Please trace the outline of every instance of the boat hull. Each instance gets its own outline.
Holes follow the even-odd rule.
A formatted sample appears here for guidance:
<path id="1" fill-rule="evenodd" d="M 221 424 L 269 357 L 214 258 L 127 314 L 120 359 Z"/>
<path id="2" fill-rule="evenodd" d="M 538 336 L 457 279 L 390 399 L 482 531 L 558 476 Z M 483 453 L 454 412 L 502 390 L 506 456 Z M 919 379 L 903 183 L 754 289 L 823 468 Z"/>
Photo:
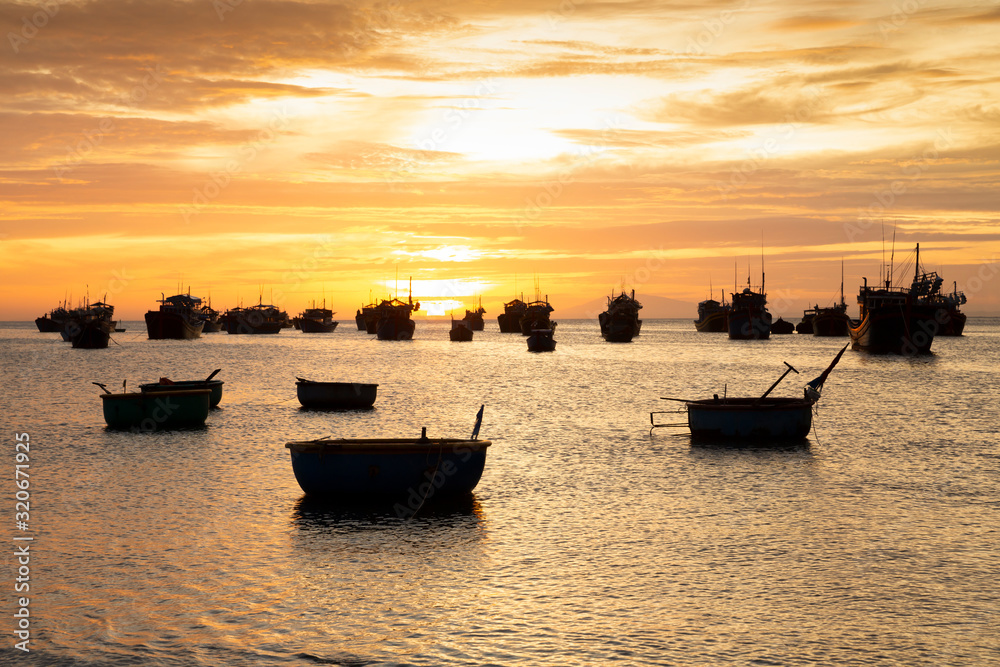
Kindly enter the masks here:
<path id="1" fill-rule="evenodd" d="M 837 313 L 828 313 L 818 312 L 811 322 L 814 336 L 828 337 L 843 337 L 848 335 L 850 320 L 844 311 Z"/>
<path id="2" fill-rule="evenodd" d="M 200 337 L 204 325 L 204 321 L 199 321 L 195 324 L 177 313 L 154 311 L 147 311 L 145 317 L 148 339 L 195 339 Z"/>
<path id="3" fill-rule="evenodd" d="M 202 333 L 213 333 L 222 331 L 223 327 L 223 323 L 218 319 L 204 319 L 203 322 L 203 326 Z"/>
<path id="4" fill-rule="evenodd" d="M 939 330 L 939 325 L 935 319 L 935 308 L 910 306 L 905 308 L 870 309 L 861 321 L 850 323 L 849 332 L 852 343 L 852 349 L 875 353 L 910 355 L 930 353 L 935 333 Z"/>
<path id="5" fill-rule="evenodd" d="M 533 352 L 551 352 L 555 350 L 556 346 L 556 342 L 553 338 L 553 332 L 550 330 L 535 330 L 526 338 L 528 351 Z"/>
<path id="6" fill-rule="evenodd" d="M 467 316 L 462 320 L 469 329 L 473 331 L 484 331 L 484 321 L 481 315 L 478 316 Z"/>
<path id="7" fill-rule="evenodd" d="M 110 340 L 110 335 L 114 329 L 113 323 L 101 321 L 83 322 L 70 321 L 65 328 L 70 334 L 70 341 L 73 348 L 88 349 L 106 349 Z"/>
<path id="8" fill-rule="evenodd" d="M 384 318 L 379 318 L 375 332 L 379 340 L 411 340 L 415 330 L 415 322 L 409 318 L 389 317 Z"/>
<path id="9" fill-rule="evenodd" d="M 709 314 L 700 319 L 694 321 L 697 331 L 702 332 L 725 332 L 728 330 L 727 325 L 727 312 L 721 311 Z"/>
<path id="10" fill-rule="evenodd" d="M 216 380 L 193 380 L 189 381 L 175 381 L 169 384 L 151 383 L 142 384 L 138 387 L 142 393 L 154 394 L 181 390 L 202 389 L 207 389 L 210 391 L 209 400 L 210 407 L 217 407 L 222 399 L 224 381 Z"/>
<path id="11" fill-rule="evenodd" d="M 771 315 L 766 311 L 752 311 L 740 310 L 730 312 L 727 318 L 728 334 L 730 339 L 744 340 L 755 339 L 768 339 L 771 332 Z"/>
<path id="12" fill-rule="evenodd" d="M 795 326 L 792 322 L 786 321 L 779 317 L 778 319 L 771 324 L 771 333 L 774 334 L 785 335 L 795 333 Z"/>
<path id="13" fill-rule="evenodd" d="M 112 429 L 127 429 L 137 431 L 154 431 L 201 426 L 205 423 L 210 409 L 210 389 L 192 389 L 152 393 L 102 394 L 103 414 L 108 427 Z"/>
<path id="14" fill-rule="evenodd" d="M 630 342 L 635 336 L 639 335 L 641 328 L 642 321 L 636 318 L 609 315 L 606 311 L 598 316 L 602 335 L 607 342 Z"/>
<path id="15" fill-rule="evenodd" d="M 52 333 L 57 333 L 62 331 L 64 327 L 64 321 L 51 319 L 47 315 L 34 319 L 39 332 Z"/>
<path id="16" fill-rule="evenodd" d="M 944 316 L 939 315 L 938 319 L 942 320 L 937 335 L 946 336 L 962 336 L 967 319 L 965 314 L 955 310 L 949 311 L 944 310 Z"/>
<path id="17" fill-rule="evenodd" d="M 306 408 L 335 410 L 340 409 L 362 409 L 371 408 L 376 399 L 378 384 L 348 383 L 336 382 L 319 382 L 299 380 L 296 384 L 297 396 L 301 405 Z"/>
<path id="18" fill-rule="evenodd" d="M 521 333 L 521 329 L 520 324 L 521 314 L 514 312 L 510 313 L 505 313 L 498 316 L 498 324 L 501 333 Z"/>
<path id="19" fill-rule="evenodd" d="M 730 398 L 726 399 L 706 399 L 686 403 L 688 414 L 688 424 L 692 439 L 706 441 L 777 441 L 800 440 L 806 437 L 811 429 L 813 401 L 807 399 L 791 398 L 767 398 L 762 401 L 756 398 Z"/>
<path id="20" fill-rule="evenodd" d="M 335 330 L 339 323 L 335 321 L 327 323 L 322 321 L 303 318 L 299 319 L 299 328 L 304 333 L 329 333 Z"/>
<path id="21" fill-rule="evenodd" d="M 473 340 L 473 330 L 463 324 L 455 323 L 449 333 L 450 340 L 454 342 L 468 342 Z"/>
<path id="22" fill-rule="evenodd" d="M 360 313 L 356 315 L 355 320 L 358 331 L 366 331 L 365 317 Z"/>
<path id="23" fill-rule="evenodd" d="M 546 315 L 544 316 L 534 315 L 536 316 L 528 315 L 522 317 L 519 323 L 521 333 L 525 336 L 530 336 L 534 330 L 543 329 L 552 329 L 557 325 Z"/>
<path id="24" fill-rule="evenodd" d="M 367 439 L 363 440 L 324 440 L 286 443 L 290 453 L 293 472 L 301 489 L 309 496 L 398 498 L 410 501 L 412 510 L 425 498 L 469 493 L 478 485 L 484 469 L 487 449 L 492 442 L 485 440 L 432 439 Z"/>
<path id="25" fill-rule="evenodd" d="M 241 334 L 253 335 L 264 334 L 277 334 L 284 328 L 282 322 L 278 321 L 255 321 L 251 318 L 227 318 L 224 322 L 224 328 L 228 334 L 238 335 Z"/>

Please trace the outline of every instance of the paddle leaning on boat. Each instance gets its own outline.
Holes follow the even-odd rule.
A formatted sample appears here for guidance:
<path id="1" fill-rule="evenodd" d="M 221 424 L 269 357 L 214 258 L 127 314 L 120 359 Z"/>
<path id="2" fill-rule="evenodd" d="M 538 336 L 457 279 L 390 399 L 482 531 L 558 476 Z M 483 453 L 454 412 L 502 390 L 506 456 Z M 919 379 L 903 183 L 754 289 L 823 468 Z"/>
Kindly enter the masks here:
<path id="1" fill-rule="evenodd" d="M 812 406 L 819 400 L 824 382 L 849 346 L 845 344 L 824 372 L 805 386 L 803 397 L 770 397 L 771 393 L 790 372 L 800 373 L 786 361 L 787 370 L 759 397 L 719 397 L 717 393 L 711 399 L 684 399 L 663 397 L 663 400 L 684 402 L 687 413 L 687 423 L 655 423 L 654 414 L 677 414 L 666 411 L 655 411 L 650 413 L 651 430 L 662 427 L 689 428 L 692 441 L 744 442 L 764 443 L 802 440 L 810 433 L 812 422 Z"/>

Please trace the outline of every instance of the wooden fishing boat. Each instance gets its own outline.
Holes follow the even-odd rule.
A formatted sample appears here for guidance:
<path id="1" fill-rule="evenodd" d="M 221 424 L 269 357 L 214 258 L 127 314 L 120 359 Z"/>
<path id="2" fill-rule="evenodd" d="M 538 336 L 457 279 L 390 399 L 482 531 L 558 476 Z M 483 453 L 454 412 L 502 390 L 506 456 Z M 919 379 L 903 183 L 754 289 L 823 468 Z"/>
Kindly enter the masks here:
<path id="1" fill-rule="evenodd" d="M 608 306 L 605 312 L 599 314 L 598 318 L 602 335 L 608 342 L 629 342 L 640 333 L 642 322 L 639 318 L 639 311 L 643 306 L 635 299 L 634 290 L 632 290 L 631 296 L 622 293 L 615 297 L 613 293 L 608 299 Z"/>
<path id="2" fill-rule="evenodd" d="M 113 318 L 114 306 L 99 301 L 74 310 L 65 323 L 63 334 L 64 339 L 68 336 L 73 348 L 92 349 L 103 349 L 108 347 L 110 336 L 115 330 Z"/>
<path id="3" fill-rule="evenodd" d="M 187 294 L 180 294 L 165 298 L 161 292 L 160 306 L 158 310 L 151 310 L 146 312 L 145 319 L 149 339 L 194 339 L 200 337 L 204 327 L 204 320 L 200 318 L 201 299 Z"/>
<path id="4" fill-rule="evenodd" d="M 520 321 L 524 314 L 527 306 L 522 299 L 515 298 L 515 299 L 504 304 L 504 313 L 498 315 L 498 323 L 501 333 L 521 333 Z"/>
<path id="5" fill-rule="evenodd" d="M 823 373 L 805 386 L 803 397 L 770 397 L 770 394 L 789 373 L 798 371 L 786 362 L 787 370 L 759 397 L 732 397 L 715 395 L 709 399 L 689 399 L 663 398 L 685 403 L 687 415 L 687 423 L 657 424 L 653 415 L 669 413 L 661 411 L 650 412 L 651 430 L 660 427 L 687 427 L 693 441 L 746 442 L 779 442 L 804 439 L 811 430 L 812 416 L 812 406 L 819 400 L 824 382 L 847 348 L 846 344 Z"/>
<path id="6" fill-rule="evenodd" d="M 302 378 L 297 378 L 296 387 L 298 400 L 305 408 L 334 410 L 341 409 L 364 409 L 372 407 L 376 399 L 378 384 L 371 384 L 340 382 L 323 382 L 313 381 Z"/>
<path id="7" fill-rule="evenodd" d="M 466 309 L 465 315 L 462 320 L 470 330 L 474 331 L 484 331 L 484 320 L 483 315 L 487 312 L 482 306 L 481 298 L 480 297 L 478 306 L 475 310 L 471 310 Z"/>
<path id="8" fill-rule="evenodd" d="M 869 286 L 866 277 L 859 293 L 860 320 L 852 321 L 848 329 L 853 349 L 874 353 L 887 353 L 908 355 L 929 353 L 935 336 L 940 328 L 938 319 L 941 278 L 935 273 L 920 273 L 919 248 L 917 243 L 914 279 L 909 287 L 897 287 L 892 284 L 891 265 L 887 270 L 883 286 L 877 288 Z"/>
<path id="9" fill-rule="evenodd" d="M 795 327 L 795 331 L 800 334 L 813 334 L 814 332 L 813 321 L 815 317 L 818 306 L 814 308 L 804 310 L 802 319 Z"/>
<path id="10" fill-rule="evenodd" d="M 537 329 L 532 331 L 526 340 L 528 352 L 550 352 L 555 350 L 556 346 L 556 342 L 553 338 L 553 331 L 550 329 Z"/>
<path id="11" fill-rule="evenodd" d="M 217 407 L 222 399 L 224 381 L 212 379 L 222 370 L 217 368 L 205 380 L 189 380 L 175 381 L 161 376 L 158 382 L 141 384 L 139 388 L 142 393 L 160 393 L 192 389 L 210 389 L 210 407 Z"/>
<path id="12" fill-rule="evenodd" d="M 732 294 L 731 306 L 727 316 L 728 338 L 741 340 L 752 339 L 768 339 L 771 332 L 772 315 L 766 309 L 766 294 L 763 287 L 756 291 L 748 287 L 741 292 Z"/>
<path id="13" fill-rule="evenodd" d="M 450 340 L 454 342 L 467 342 L 473 340 L 473 330 L 465 320 L 457 320 L 452 319 L 451 328 L 449 332 Z"/>
<path id="14" fill-rule="evenodd" d="M 211 333 L 220 332 L 223 327 L 223 323 L 221 319 L 221 314 L 216 310 L 211 307 L 211 302 L 209 298 L 209 304 L 201 307 L 197 312 L 198 317 L 203 323 L 202 333 Z"/>
<path id="15" fill-rule="evenodd" d="M 281 329 L 291 326 L 287 314 L 276 306 L 259 302 L 256 306 L 229 308 L 221 318 L 223 325 L 228 334 L 275 334 L 280 333 Z"/>
<path id="16" fill-rule="evenodd" d="M 962 336 L 967 319 L 966 315 L 960 311 L 960 306 L 968 302 L 964 292 L 957 291 L 957 282 L 953 282 L 953 292 L 949 294 L 940 293 L 927 299 L 927 303 L 937 308 L 935 319 L 939 326 L 937 336 Z"/>
<path id="17" fill-rule="evenodd" d="M 780 317 L 771 324 L 771 333 L 776 334 L 791 334 L 795 332 L 795 325 L 791 322 L 783 320 L 784 319 Z"/>
<path id="18" fill-rule="evenodd" d="M 813 321 L 813 335 L 823 337 L 840 337 L 847 336 L 850 324 L 850 319 L 846 312 L 847 308 L 846 303 L 841 303 L 829 308 L 821 308 L 817 307 Z"/>
<path id="19" fill-rule="evenodd" d="M 325 308 L 325 298 L 321 308 L 316 308 L 313 301 L 313 307 L 305 310 L 296 318 L 297 324 L 296 328 L 300 329 L 304 333 L 330 333 L 335 330 L 339 322 L 332 320 L 333 311 Z"/>
<path id="20" fill-rule="evenodd" d="M 109 429 L 128 429 L 138 431 L 153 431 L 192 427 L 204 425 L 210 410 L 211 389 L 189 389 L 149 393 L 111 393 L 102 385 L 95 383 L 107 392 L 101 395 L 104 417 Z"/>
<path id="21" fill-rule="evenodd" d="M 368 497 L 398 499 L 408 503 L 410 512 L 414 512 L 428 499 L 469 493 L 478 485 L 484 470 L 487 450 L 492 444 L 490 440 L 477 440 L 482 417 L 481 407 L 471 439 L 427 438 L 425 427 L 420 438 L 325 439 L 288 442 L 286 446 L 290 453 L 293 472 L 299 485 L 307 495 L 333 497 Z"/>
<path id="22" fill-rule="evenodd" d="M 850 328 L 850 319 L 847 313 L 847 306 L 844 295 L 843 260 L 839 302 L 830 307 L 819 307 L 817 303 L 814 307 L 811 328 L 814 335 L 822 337 L 840 337 L 847 336 Z"/>
<path id="23" fill-rule="evenodd" d="M 39 332 L 54 333 L 58 333 L 63 330 L 66 322 L 70 314 L 64 304 L 53 309 L 48 313 L 34 320 Z"/>
<path id="24" fill-rule="evenodd" d="M 521 333 L 525 336 L 530 336 L 534 330 L 554 329 L 556 323 L 550 321 L 550 314 L 555 309 L 548 303 L 546 294 L 545 300 L 536 297 L 536 300 L 526 305 L 524 313 L 519 322 Z"/>
<path id="25" fill-rule="evenodd" d="M 368 332 L 376 334 L 378 340 L 411 340 L 415 331 L 415 322 L 411 319 L 412 313 L 420 309 L 420 304 L 412 300 L 412 279 L 411 277 L 408 301 L 403 301 L 395 296 L 387 300 L 383 299 L 374 310 L 374 331 L 369 327 Z M 370 320 L 366 318 L 366 327 Z"/>
<path id="26" fill-rule="evenodd" d="M 725 301 L 723 292 L 721 302 L 710 299 L 698 303 L 698 319 L 694 321 L 696 328 L 699 332 L 723 332 L 727 331 L 727 322 L 730 306 Z"/>

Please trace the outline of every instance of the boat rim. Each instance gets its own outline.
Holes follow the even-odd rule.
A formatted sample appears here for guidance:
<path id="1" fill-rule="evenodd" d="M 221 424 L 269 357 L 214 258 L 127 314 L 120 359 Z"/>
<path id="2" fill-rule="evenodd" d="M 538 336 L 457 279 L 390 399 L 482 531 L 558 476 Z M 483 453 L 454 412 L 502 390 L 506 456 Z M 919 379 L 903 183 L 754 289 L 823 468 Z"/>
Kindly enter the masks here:
<path id="1" fill-rule="evenodd" d="M 205 388 L 200 388 L 196 389 L 191 389 L 171 390 L 160 392 L 155 392 L 158 398 L 173 396 L 184 396 L 207 395 L 211 395 L 211 389 Z M 132 392 L 130 393 L 112 393 L 100 394 L 101 399 L 106 400 L 113 398 L 134 400 L 139 399 L 149 400 L 151 395 L 144 393 Z"/>
<path id="2" fill-rule="evenodd" d="M 376 446 L 384 446 L 390 448 L 398 448 L 413 447 L 420 450 L 441 448 L 447 446 L 467 446 L 475 450 L 488 448 L 493 442 L 489 440 L 472 440 L 460 438 L 430 438 L 426 439 L 414 438 L 352 438 L 350 439 L 321 439 L 306 441 L 294 441 L 286 443 L 285 448 L 295 451 L 303 451 L 333 449 L 361 449 Z"/>

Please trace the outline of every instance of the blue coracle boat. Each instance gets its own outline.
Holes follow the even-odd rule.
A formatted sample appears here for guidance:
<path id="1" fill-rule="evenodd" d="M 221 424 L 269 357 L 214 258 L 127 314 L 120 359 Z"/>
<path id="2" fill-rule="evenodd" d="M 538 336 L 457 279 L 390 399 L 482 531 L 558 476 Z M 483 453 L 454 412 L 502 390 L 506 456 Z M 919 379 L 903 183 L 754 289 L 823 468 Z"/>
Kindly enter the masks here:
<path id="1" fill-rule="evenodd" d="M 306 494 L 312 496 L 361 496 L 385 498 L 413 497 L 421 501 L 427 498 L 469 493 L 476 487 L 484 471 L 487 449 L 493 444 L 488 440 L 477 440 L 482 408 L 471 439 L 427 438 L 425 428 L 421 438 L 405 439 L 388 438 L 366 439 L 322 439 L 287 443 L 296 480 Z"/>
<path id="2" fill-rule="evenodd" d="M 477 485 L 485 468 L 486 452 L 492 441 L 437 438 L 414 439 L 338 439 L 288 442 L 286 446 L 290 451 L 293 471 L 300 486 L 307 495 L 328 496 L 404 496 L 411 491 L 422 494 L 433 487 L 433 496 L 448 495 L 471 492 Z"/>

